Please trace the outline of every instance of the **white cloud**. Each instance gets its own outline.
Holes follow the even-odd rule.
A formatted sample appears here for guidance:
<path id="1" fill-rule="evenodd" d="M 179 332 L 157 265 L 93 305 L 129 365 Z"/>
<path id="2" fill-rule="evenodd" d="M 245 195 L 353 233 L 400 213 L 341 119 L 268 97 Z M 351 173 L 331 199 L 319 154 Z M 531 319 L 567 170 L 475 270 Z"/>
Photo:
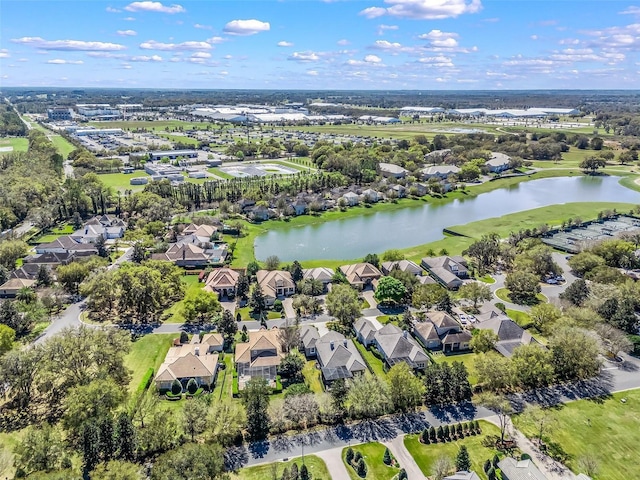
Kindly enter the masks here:
<path id="1" fill-rule="evenodd" d="M 57 64 L 64 65 L 62 64 L 76 65 L 80 65 L 84 63 L 81 59 L 76 61 L 72 60 L 58 59 L 51 59 L 46 62 L 46 63 L 51 64 Z"/>
<path id="2" fill-rule="evenodd" d="M 278 48 L 279 47 L 292 47 L 295 45 L 291 42 L 285 41 L 281 41 L 277 43 Z"/>
<path id="3" fill-rule="evenodd" d="M 191 55 L 191 58 L 199 58 L 206 59 L 211 58 L 211 54 L 207 52 L 196 52 Z"/>
<path id="4" fill-rule="evenodd" d="M 217 36 L 215 36 L 208 39 L 206 39 L 206 42 L 210 44 L 219 44 L 225 42 L 226 40 L 225 38 Z"/>
<path id="5" fill-rule="evenodd" d="M 12 39 L 11 42 L 31 46 L 44 50 L 75 51 L 117 51 L 124 50 L 128 47 L 120 44 L 94 41 L 64 40 L 47 41 L 40 37 L 24 37 L 16 39 Z"/>
<path id="6" fill-rule="evenodd" d="M 4 49 L 0 49 L 0 58 L 9 58 L 10 56 L 8 50 Z"/>
<path id="7" fill-rule="evenodd" d="M 306 73 L 307 75 L 312 76 L 318 76 L 318 71 L 314 70 L 307 70 Z"/>
<path id="8" fill-rule="evenodd" d="M 130 58 L 130 61 L 135 62 L 160 62 L 163 60 L 161 56 L 155 55 L 151 55 L 153 56 L 134 56 Z"/>
<path id="9" fill-rule="evenodd" d="M 106 9 L 107 12 L 112 13 L 120 13 L 121 11 L 122 10 L 109 6 L 107 6 Z"/>
<path id="10" fill-rule="evenodd" d="M 390 42 L 386 40 L 376 40 L 370 48 L 383 51 L 389 52 L 395 55 L 401 52 L 410 52 L 414 50 L 414 49 L 410 47 L 406 47 L 401 44 L 397 42 Z"/>
<path id="11" fill-rule="evenodd" d="M 252 35 L 270 30 L 270 25 L 268 22 L 264 22 L 254 19 L 249 19 L 245 20 L 234 20 L 227 23 L 222 31 L 230 35 L 245 36 Z"/>
<path id="12" fill-rule="evenodd" d="M 205 25 L 197 23 L 192 26 L 197 29 L 212 30 L 212 27 L 208 25 Z"/>
<path id="13" fill-rule="evenodd" d="M 424 40 L 428 40 L 432 46 L 437 47 L 450 48 L 454 48 L 458 46 L 457 38 L 459 38 L 459 34 L 452 32 L 444 32 L 440 30 L 436 30 L 434 29 L 427 33 L 419 35 L 418 38 Z"/>
<path id="14" fill-rule="evenodd" d="M 320 56 L 316 53 L 311 51 L 306 51 L 304 52 L 295 52 L 286 59 L 290 60 L 295 61 L 303 63 L 315 62 L 320 60 Z"/>
<path id="15" fill-rule="evenodd" d="M 228 54 L 223 57 L 223 58 L 227 60 L 229 60 L 233 58 L 233 56 Z"/>
<path id="16" fill-rule="evenodd" d="M 121 36 L 136 36 L 137 34 L 137 32 L 133 30 L 118 30 L 116 33 Z"/>
<path id="17" fill-rule="evenodd" d="M 123 64 L 122 63 L 121 68 L 126 69 L 132 69 L 133 67 L 131 65 L 127 64 Z"/>
<path id="18" fill-rule="evenodd" d="M 350 44 L 350 42 L 346 39 L 342 39 L 338 41 L 337 40 L 337 44 L 341 46 L 346 46 Z"/>
<path id="19" fill-rule="evenodd" d="M 130 17 L 126 17 L 122 20 L 129 21 L 135 21 L 135 19 L 136 18 L 132 17 L 128 16 Z"/>
<path id="20" fill-rule="evenodd" d="M 431 57 L 423 57 L 418 60 L 420 63 L 427 64 L 434 67 L 454 67 L 454 65 L 451 58 L 444 56 L 435 56 Z"/>
<path id="21" fill-rule="evenodd" d="M 172 43 L 164 43 L 150 40 L 140 44 L 139 47 L 145 50 L 177 51 L 184 50 L 208 50 L 213 48 L 210 43 L 198 41 L 188 41 L 176 44 Z"/>
<path id="22" fill-rule="evenodd" d="M 150 1 L 137 1 L 139 2 L 134 2 L 123 8 L 130 12 L 152 12 L 174 14 L 179 13 L 183 13 L 186 11 L 185 8 L 177 4 L 173 4 L 169 6 L 164 5 L 160 2 Z"/>
<path id="23" fill-rule="evenodd" d="M 532 35 L 531 34 L 530 38 L 535 41 L 539 39 L 538 35 L 534 35 L 536 34 Z"/>
<path id="24" fill-rule="evenodd" d="M 124 54 L 123 54 L 108 52 L 99 51 L 95 52 L 88 52 L 87 55 L 88 56 L 96 58 L 125 58 L 128 56 Z"/>
<path id="25" fill-rule="evenodd" d="M 383 35 L 387 31 L 395 31 L 399 29 L 400 28 L 396 25 L 388 25 L 382 24 L 378 26 L 377 30 L 377 34 L 379 35 Z"/>
<path id="26" fill-rule="evenodd" d="M 375 55 L 368 55 L 364 57 L 364 62 L 369 63 L 378 64 L 382 63 L 382 59 L 379 57 Z"/>
<path id="27" fill-rule="evenodd" d="M 624 10 L 620 12 L 618 12 L 619 14 L 628 15 L 640 15 L 640 6 L 630 6 Z"/>
<path id="28" fill-rule="evenodd" d="M 385 3 L 390 6 L 386 8 L 378 7 L 370 7 L 361 11 L 360 15 L 364 16 L 369 19 L 387 15 L 403 18 L 422 20 L 428 20 L 454 18 L 463 14 L 479 12 L 482 8 L 481 0 L 385 0 Z"/>

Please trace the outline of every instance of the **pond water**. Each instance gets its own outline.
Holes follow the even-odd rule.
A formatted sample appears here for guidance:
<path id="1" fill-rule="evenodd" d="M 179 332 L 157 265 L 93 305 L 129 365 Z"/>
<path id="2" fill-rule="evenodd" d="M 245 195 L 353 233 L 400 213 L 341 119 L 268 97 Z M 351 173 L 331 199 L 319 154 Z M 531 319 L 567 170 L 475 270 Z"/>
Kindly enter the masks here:
<path id="1" fill-rule="evenodd" d="M 262 261 L 270 255 L 276 255 L 283 261 L 319 259 L 349 259 L 362 257 L 368 253 L 379 253 L 389 249 L 400 249 L 435 241 L 444 238 L 443 229 L 449 227 L 550 205 L 574 202 L 609 202 L 640 203 L 640 193 L 619 185 L 617 177 L 563 177 L 534 180 L 482 194 L 475 197 L 457 200 L 441 205 L 425 204 L 393 211 L 379 212 L 308 226 L 274 230 L 257 237 L 255 241 L 255 257 Z"/>

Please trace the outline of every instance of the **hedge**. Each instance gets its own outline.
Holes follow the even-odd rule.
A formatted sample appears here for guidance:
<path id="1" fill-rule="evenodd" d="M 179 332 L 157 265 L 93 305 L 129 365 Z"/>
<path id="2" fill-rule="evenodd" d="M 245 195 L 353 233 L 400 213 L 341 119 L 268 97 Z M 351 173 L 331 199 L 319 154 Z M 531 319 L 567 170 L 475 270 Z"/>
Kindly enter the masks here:
<path id="1" fill-rule="evenodd" d="M 154 375 L 154 370 L 153 368 L 149 368 L 141 380 L 139 384 L 137 389 L 137 393 L 140 394 L 144 392 L 150 385 Z"/>
<path id="2" fill-rule="evenodd" d="M 283 389 L 281 381 L 281 377 L 279 375 L 277 376 L 276 377 L 276 385 L 274 389 L 273 387 L 272 393 L 276 394 L 281 393 Z"/>
<path id="3" fill-rule="evenodd" d="M 239 395 L 239 383 L 237 370 L 233 369 L 233 374 L 232 393 L 233 397 L 238 397 Z"/>

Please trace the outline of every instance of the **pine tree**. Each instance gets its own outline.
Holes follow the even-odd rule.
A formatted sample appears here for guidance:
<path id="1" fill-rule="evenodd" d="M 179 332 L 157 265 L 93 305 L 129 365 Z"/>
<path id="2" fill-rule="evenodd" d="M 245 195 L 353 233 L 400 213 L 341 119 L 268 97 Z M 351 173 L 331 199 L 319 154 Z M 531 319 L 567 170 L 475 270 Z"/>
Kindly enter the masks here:
<path id="1" fill-rule="evenodd" d="M 357 465 L 357 472 L 359 476 L 363 478 L 366 477 L 367 473 L 367 467 L 365 462 L 363 458 L 360 458 Z"/>
<path id="2" fill-rule="evenodd" d="M 385 448 L 384 454 L 383 457 L 383 461 L 385 465 L 391 465 L 391 456 L 390 452 L 388 448 Z"/>
<path id="3" fill-rule="evenodd" d="M 464 444 L 460 448 L 456 458 L 456 467 L 457 471 L 469 471 L 471 467 L 471 462 L 467 448 Z"/>
<path id="4" fill-rule="evenodd" d="M 102 459 L 106 461 L 111 460 L 116 453 L 117 447 L 114 429 L 113 420 L 110 416 L 105 416 L 99 421 L 100 441 L 100 450 L 102 454 Z"/>
<path id="5" fill-rule="evenodd" d="M 491 467 L 491 462 L 488 458 L 484 463 L 483 468 L 484 472 L 487 473 Z"/>
<path id="6" fill-rule="evenodd" d="M 407 480 L 408 478 L 407 474 L 404 468 L 401 468 L 398 474 L 397 480 Z"/>
<path id="7" fill-rule="evenodd" d="M 349 446 L 346 452 L 345 458 L 348 464 L 351 465 L 353 461 L 354 457 L 354 452 L 352 448 L 350 447 Z"/>
<path id="8" fill-rule="evenodd" d="M 439 426 L 437 429 L 437 437 L 439 441 L 444 441 L 445 436 L 444 434 L 444 430 L 442 426 Z"/>
<path id="9" fill-rule="evenodd" d="M 83 464 L 86 472 L 92 471 L 99 462 L 100 460 L 100 433 L 99 429 L 95 423 L 92 421 L 85 423 L 82 433 L 82 446 Z"/>
<path id="10" fill-rule="evenodd" d="M 265 301 L 261 287 L 257 284 L 255 284 L 251 292 L 251 296 L 249 300 L 249 305 L 252 312 L 261 316 L 262 312 L 266 309 L 266 305 Z"/>
<path id="11" fill-rule="evenodd" d="M 300 469 L 299 474 L 299 480 L 310 480 L 311 478 L 310 473 L 309 475 L 308 469 L 305 464 L 303 464 Z"/>
<path id="12" fill-rule="evenodd" d="M 290 474 L 290 480 L 299 480 L 299 471 L 298 467 L 296 463 L 293 463 L 291 467 Z"/>
<path id="13" fill-rule="evenodd" d="M 492 464 L 494 468 L 498 468 L 499 458 L 497 454 L 493 456 Z"/>
<path id="14" fill-rule="evenodd" d="M 243 392 L 247 415 L 247 428 L 250 440 L 262 440 L 268 435 L 271 425 L 267 411 L 269 406 L 269 388 L 266 381 L 259 377 L 254 377 L 247 383 Z"/>
<path id="15" fill-rule="evenodd" d="M 459 422 L 456 426 L 456 434 L 458 438 L 463 438 L 464 434 L 463 433 L 463 429 L 461 424 Z"/>
<path id="16" fill-rule="evenodd" d="M 443 427 L 443 437 L 445 440 L 449 440 L 450 438 L 450 428 L 448 424 Z"/>
<path id="17" fill-rule="evenodd" d="M 38 269 L 37 276 L 37 284 L 40 286 L 50 286 L 53 281 L 49 268 L 45 264 L 41 264 Z"/>
<path id="18" fill-rule="evenodd" d="M 431 426 L 429 429 L 429 438 L 432 443 L 436 443 L 437 441 L 436 431 L 435 427 Z"/>
<path id="19" fill-rule="evenodd" d="M 117 441 L 117 455 L 119 459 L 130 461 L 134 461 L 136 457 L 137 445 L 137 438 L 136 431 L 130 416 L 127 413 L 123 412 L 118 415 L 115 431 L 115 437 Z"/>

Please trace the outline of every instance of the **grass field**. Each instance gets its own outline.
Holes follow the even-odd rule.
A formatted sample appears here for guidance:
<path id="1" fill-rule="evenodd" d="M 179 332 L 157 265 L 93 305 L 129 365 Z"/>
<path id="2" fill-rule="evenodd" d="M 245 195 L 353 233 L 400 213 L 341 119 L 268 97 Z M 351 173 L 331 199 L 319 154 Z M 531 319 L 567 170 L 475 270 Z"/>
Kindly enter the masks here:
<path id="1" fill-rule="evenodd" d="M 217 378 L 216 385 L 212 393 L 212 397 L 214 401 L 220 400 L 224 398 L 231 398 L 232 394 L 233 374 L 233 358 L 232 354 L 225 354 L 224 362 L 225 366 L 225 370 L 219 369 Z"/>
<path id="2" fill-rule="evenodd" d="M 383 463 L 383 458 L 386 447 L 378 442 L 373 442 L 352 446 L 353 452 L 361 452 L 367 466 L 367 471 L 366 480 L 392 480 L 397 474 L 400 468 L 394 467 L 390 467 Z M 347 449 L 346 447 L 342 452 L 343 461 L 349 473 L 351 480 L 363 480 L 352 467 L 347 464 L 345 457 Z"/>
<path id="3" fill-rule="evenodd" d="M 446 456 L 454 463 L 456 456 L 462 444 L 466 446 L 468 450 L 472 464 L 472 469 L 483 479 L 487 478 L 483 470 L 483 464 L 488 459 L 492 459 L 495 454 L 499 454 L 497 450 L 482 446 L 481 441 L 487 435 L 499 435 L 499 429 L 494 425 L 485 421 L 480 420 L 480 425 L 482 432 L 480 435 L 470 436 L 463 439 L 445 443 L 431 444 L 427 445 L 420 443 L 419 436 L 415 434 L 405 436 L 404 441 L 405 446 L 409 452 L 413 457 L 423 473 L 427 476 L 431 475 L 433 466 L 439 457 Z"/>
<path id="4" fill-rule="evenodd" d="M 274 478 L 280 479 L 285 468 L 290 467 L 293 463 L 297 463 L 299 468 L 302 464 L 302 460 L 299 456 L 286 462 L 278 462 L 240 469 L 238 472 L 231 474 L 231 480 L 268 480 Z M 304 464 L 306 465 L 313 480 L 331 480 L 331 477 L 323 460 L 316 456 L 307 454 L 304 458 Z"/>
<path id="5" fill-rule="evenodd" d="M 517 303 L 510 299 L 510 291 L 506 288 L 501 288 L 495 291 L 495 295 L 504 302 Z M 540 303 L 547 302 L 548 300 L 546 296 L 539 292 L 536 296 L 537 301 Z"/>
<path id="6" fill-rule="evenodd" d="M 42 235 L 31 240 L 31 242 L 40 244 L 45 243 L 49 243 L 54 241 L 61 236 L 71 234 L 75 231 L 72 225 L 65 225 L 63 226 L 54 228 L 46 232 Z"/>
<path id="7" fill-rule="evenodd" d="M 98 176 L 104 185 L 120 191 L 130 190 L 134 192 L 143 190 L 146 185 L 131 185 L 130 182 L 131 178 L 146 177 L 151 181 L 151 176 L 142 170 L 138 170 L 131 174 L 117 173 L 99 174 Z M 200 179 L 189 178 L 185 176 L 185 182 L 194 183 L 198 183 L 200 184 L 212 179 L 208 178 Z"/>
<path id="8" fill-rule="evenodd" d="M 183 306 L 184 304 L 184 300 L 180 300 L 167 309 L 164 313 L 166 315 L 170 315 L 164 323 L 185 323 L 184 314 Z M 198 275 L 182 275 L 181 280 L 185 287 L 185 296 L 192 291 L 196 291 L 204 287 L 204 285 L 198 281 Z"/>
<path id="9" fill-rule="evenodd" d="M 366 348 L 358 341 L 353 341 L 356 347 L 362 356 L 374 376 L 384 379 L 386 377 L 386 373 L 384 369 L 384 365 L 382 360 L 376 357 L 371 351 Z"/>
<path id="10" fill-rule="evenodd" d="M 131 380 L 129 384 L 129 392 L 135 392 L 141 380 L 149 368 L 154 368 L 154 376 L 163 361 L 169 348 L 177 334 L 149 334 L 132 343 L 130 351 L 125 358 L 125 364 L 132 372 Z"/>
<path id="11" fill-rule="evenodd" d="M 436 353 L 431 355 L 432 360 L 437 363 L 447 363 L 460 362 L 464 364 L 469 374 L 469 381 L 473 386 L 478 382 L 476 369 L 475 368 L 475 362 L 477 355 L 473 353 L 450 354 L 446 355 L 442 353 Z"/>
<path id="12" fill-rule="evenodd" d="M 187 136 L 171 134 L 167 133 L 163 133 L 159 131 L 155 134 L 170 141 L 179 143 L 188 144 L 196 147 L 199 143 L 199 139 L 193 138 Z"/>
<path id="13" fill-rule="evenodd" d="M 311 360 L 306 362 L 305 366 L 302 372 L 305 382 L 313 393 L 323 393 L 324 391 L 321 373 L 320 369 L 316 368 L 316 360 Z"/>
<path id="14" fill-rule="evenodd" d="M 557 420 L 557 425 L 547 440 L 558 444 L 570 457 L 566 465 L 579 474 L 578 460 L 581 456 L 588 455 L 594 457 L 599 465 L 597 479 L 622 480 L 638 478 L 638 447 L 640 443 L 640 389 L 615 394 L 605 400 L 583 400 L 572 402 L 551 411 L 551 415 Z M 535 436 L 535 428 L 521 417 L 514 417 L 514 423 L 517 428 L 530 437 Z M 626 399 L 625 404 L 620 400 Z"/>
<path id="15" fill-rule="evenodd" d="M 25 137 L 7 137 L 3 138 L 0 138 L 0 147 L 12 147 L 14 152 L 23 152 L 27 151 L 28 147 L 28 139 Z M 10 153 L 8 152 L 0 152 L 0 154 L 5 153 Z"/>

